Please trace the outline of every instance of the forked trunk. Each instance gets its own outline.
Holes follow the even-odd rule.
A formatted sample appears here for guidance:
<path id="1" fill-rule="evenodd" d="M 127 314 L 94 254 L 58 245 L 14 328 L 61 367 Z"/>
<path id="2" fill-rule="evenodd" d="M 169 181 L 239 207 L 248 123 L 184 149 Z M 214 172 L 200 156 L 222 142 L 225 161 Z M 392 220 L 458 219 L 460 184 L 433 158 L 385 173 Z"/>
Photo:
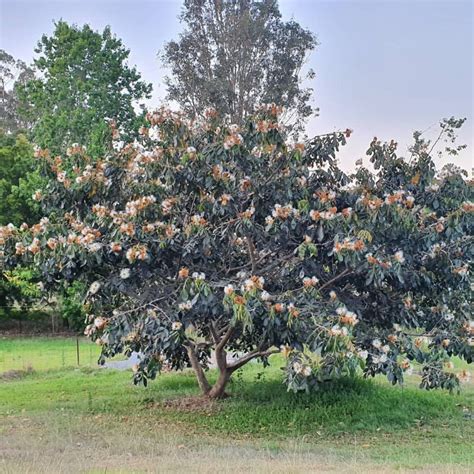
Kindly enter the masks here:
<path id="1" fill-rule="evenodd" d="M 203 369 L 192 347 L 188 347 L 187 351 L 192 367 L 195 371 L 199 386 L 203 394 L 207 394 L 211 389 L 211 387 L 206 377 Z"/>
<path id="2" fill-rule="evenodd" d="M 194 369 L 199 386 L 203 395 L 213 399 L 218 399 L 226 397 L 225 389 L 232 373 L 232 371 L 227 368 L 226 352 L 221 348 L 216 349 L 215 354 L 216 361 L 219 372 L 218 378 L 216 382 L 213 386 L 210 385 L 207 379 L 203 368 L 200 363 L 196 354 L 192 347 L 188 347 L 188 355 L 193 369 Z"/>
<path id="3" fill-rule="evenodd" d="M 230 371 L 226 370 L 224 372 L 220 371 L 218 379 L 211 389 L 205 394 L 210 398 L 214 399 L 218 399 L 225 398 L 227 395 L 225 389 L 229 380 L 231 375 Z"/>

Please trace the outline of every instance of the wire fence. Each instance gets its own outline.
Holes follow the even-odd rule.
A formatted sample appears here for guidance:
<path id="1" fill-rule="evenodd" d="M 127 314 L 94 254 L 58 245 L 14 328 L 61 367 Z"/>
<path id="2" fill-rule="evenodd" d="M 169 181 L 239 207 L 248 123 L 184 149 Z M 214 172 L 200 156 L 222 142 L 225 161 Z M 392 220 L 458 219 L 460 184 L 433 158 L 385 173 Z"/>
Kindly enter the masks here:
<path id="1" fill-rule="evenodd" d="M 12 371 L 43 371 L 57 369 L 61 369 L 83 367 L 97 367 L 97 363 L 100 352 L 100 347 L 84 338 L 76 337 L 30 337 L 26 338 L 8 337 L 0 337 L 0 374 Z"/>

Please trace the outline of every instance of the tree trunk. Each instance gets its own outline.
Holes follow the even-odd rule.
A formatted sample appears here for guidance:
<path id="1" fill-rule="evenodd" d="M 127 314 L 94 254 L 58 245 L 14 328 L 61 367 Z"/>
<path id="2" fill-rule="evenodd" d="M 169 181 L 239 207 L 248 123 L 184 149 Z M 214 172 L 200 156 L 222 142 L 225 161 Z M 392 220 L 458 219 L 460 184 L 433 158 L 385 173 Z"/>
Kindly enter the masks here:
<path id="1" fill-rule="evenodd" d="M 206 377 L 203 369 L 192 347 L 188 347 L 187 350 L 188 354 L 192 367 L 195 371 L 199 386 L 203 394 L 207 394 L 211 389 L 211 387 Z"/>
<path id="2" fill-rule="evenodd" d="M 207 394 L 208 398 L 217 399 L 225 398 L 227 395 L 225 391 L 227 384 L 230 379 L 231 375 L 231 371 L 227 370 L 220 371 L 218 379 L 214 385 L 211 389 Z"/>

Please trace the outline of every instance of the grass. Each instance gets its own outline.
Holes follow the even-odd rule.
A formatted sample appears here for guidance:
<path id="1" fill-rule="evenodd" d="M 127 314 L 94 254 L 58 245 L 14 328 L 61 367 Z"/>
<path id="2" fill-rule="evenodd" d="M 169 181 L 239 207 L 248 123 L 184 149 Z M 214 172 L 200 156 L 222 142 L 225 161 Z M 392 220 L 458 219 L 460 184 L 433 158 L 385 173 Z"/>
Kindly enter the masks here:
<path id="1" fill-rule="evenodd" d="M 381 380 L 340 380 L 310 395 L 288 393 L 282 384 L 277 356 L 271 367 L 264 370 L 257 364 L 250 364 L 237 374 L 230 387 L 231 397 L 220 402 L 196 404 L 197 385 L 191 372 L 163 374 L 147 388 L 132 386 L 130 372 L 85 368 L 50 370 L 27 374 L 20 379 L 0 382 L 0 471 L 13 472 L 129 472 L 155 471 L 159 459 L 159 472 L 309 472 L 331 470 L 339 472 L 384 472 L 396 469 L 424 469 L 428 472 L 470 472 L 474 464 L 474 415 L 474 387 L 470 384 L 459 394 L 450 395 L 444 391 L 428 392 L 417 389 L 412 380 L 404 387 L 390 387 Z"/>
<path id="2" fill-rule="evenodd" d="M 0 337 L 0 373 L 13 370 L 30 370 L 41 371 L 55 369 L 60 369 L 77 366 L 77 342 L 76 338 L 66 337 L 46 337 L 24 338 Z M 100 347 L 81 337 L 79 340 L 79 362 L 81 366 L 96 366 L 100 351 Z"/>

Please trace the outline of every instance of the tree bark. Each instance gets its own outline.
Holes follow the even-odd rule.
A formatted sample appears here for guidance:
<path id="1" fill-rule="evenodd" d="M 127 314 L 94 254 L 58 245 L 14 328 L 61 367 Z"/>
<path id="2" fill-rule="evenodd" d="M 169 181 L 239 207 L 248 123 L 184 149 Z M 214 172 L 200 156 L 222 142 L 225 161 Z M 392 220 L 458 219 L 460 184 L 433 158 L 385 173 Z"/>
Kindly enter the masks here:
<path id="1" fill-rule="evenodd" d="M 231 372 L 226 369 L 224 371 L 220 371 L 218 379 L 211 389 L 207 394 L 208 398 L 217 399 L 225 398 L 227 395 L 225 391 L 227 384 L 231 376 Z"/>
<path id="2" fill-rule="evenodd" d="M 211 385 L 209 383 L 206 377 L 203 369 L 197 357 L 193 347 L 187 347 L 188 356 L 190 360 L 192 368 L 194 369 L 198 382 L 200 388 L 203 394 L 208 394 L 211 389 Z"/>

